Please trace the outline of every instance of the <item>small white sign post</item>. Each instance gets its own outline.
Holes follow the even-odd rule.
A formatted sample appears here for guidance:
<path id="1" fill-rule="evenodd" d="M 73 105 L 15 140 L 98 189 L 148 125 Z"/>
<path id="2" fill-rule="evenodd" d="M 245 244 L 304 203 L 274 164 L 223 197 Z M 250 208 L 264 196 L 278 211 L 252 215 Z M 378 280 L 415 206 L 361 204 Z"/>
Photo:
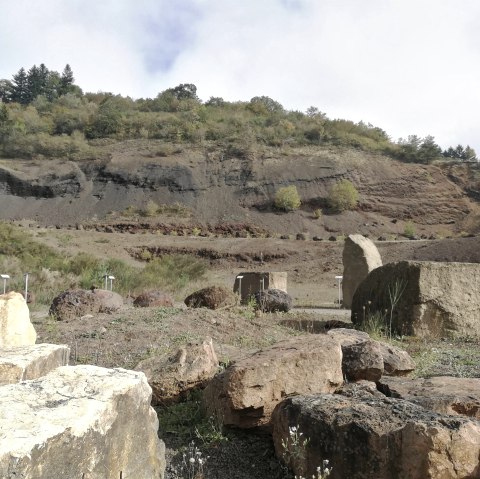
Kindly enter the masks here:
<path id="1" fill-rule="evenodd" d="M 112 275 L 108 275 L 108 279 L 110 280 L 110 290 L 113 291 L 113 280 L 115 280 L 115 277 Z"/>
<path id="2" fill-rule="evenodd" d="M 6 292 L 6 284 L 8 279 L 10 279 L 10 276 L 7 274 L 1 274 L 0 276 L 3 280 L 3 294 L 7 293 Z"/>
<path id="3" fill-rule="evenodd" d="M 241 286 L 242 278 L 244 277 L 243 275 L 239 275 L 235 278 L 239 280 L 239 289 L 240 301 L 242 298 L 242 290 Z"/>
<path id="4" fill-rule="evenodd" d="M 338 285 L 338 300 L 339 308 L 341 308 L 342 300 L 341 289 L 341 285 L 343 280 L 343 276 L 339 275 L 335 276 L 336 281 L 337 279 Z"/>

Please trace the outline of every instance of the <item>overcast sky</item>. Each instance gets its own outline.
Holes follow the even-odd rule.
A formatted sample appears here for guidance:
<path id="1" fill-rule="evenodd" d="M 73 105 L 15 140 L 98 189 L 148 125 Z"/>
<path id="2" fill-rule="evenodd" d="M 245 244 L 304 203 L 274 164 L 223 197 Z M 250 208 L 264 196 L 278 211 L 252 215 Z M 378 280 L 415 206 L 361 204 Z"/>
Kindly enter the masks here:
<path id="1" fill-rule="evenodd" d="M 77 83 L 85 91 L 109 91 L 138 98 L 156 96 L 159 92 L 182 83 L 194 83 L 203 101 L 215 95 L 231 101 L 247 101 L 254 96 L 266 95 L 280 102 L 288 109 L 305 111 L 309 106 L 315 106 L 332 118 L 369 122 L 384 129 L 395 140 L 410 134 L 433 135 L 441 146 L 469 144 L 480 154 L 480 0 L 0 0 L 0 78 L 10 78 L 19 68 L 44 63 L 51 69 L 61 71 L 67 62 L 71 65 Z"/>

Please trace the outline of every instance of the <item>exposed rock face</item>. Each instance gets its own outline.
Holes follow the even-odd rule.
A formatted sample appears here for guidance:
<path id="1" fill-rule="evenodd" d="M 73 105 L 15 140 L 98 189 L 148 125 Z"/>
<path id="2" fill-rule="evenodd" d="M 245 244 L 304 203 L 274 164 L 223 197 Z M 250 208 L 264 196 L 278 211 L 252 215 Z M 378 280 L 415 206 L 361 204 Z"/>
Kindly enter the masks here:
<path id="1" fill-rule="evenodd" d="M 288 312 L 292 307 L 293 302 L 291 296 L 287 293 L 281 290 L 277 289 L 267 289 L 269 290 L 260 291 L 255 294 L 255 298 L 258 309 L 264 312 L 275 312 L 279 311 L 284 312 Z"/>
<path id="2" fill-rule="evenodd" d="M 373 270 L 357 289 L 352 302 L 352 323 L 357 324 L 363 320 L 363 316 L 377 311 L 385 315 L 385 321 L 389 322 L 392 309 L 391 295 L 398 291 L 398 301 L 393 310 L 391 329 L 396 333 L 424 337 L 467 336 L 480 337 L 480 323 L 478 319 L 480 312 L 480 298 L 478 294 L 480 287 L 480 264 L 402 261 L 397 263 L 391 263 Z"/>
<path id="3" fill-rule="evenodd" d="M 69 354 L 70 351 L 67 345 L 42 344 L 16 347 L 12 348 L 0 348 L 0 385 L 16 383 L 26 380 L 36 379 L 46 375 L 51 371 L 57 368 L 68 364 Z"/>
<path id="4" fill-rule="evenodd" d="M 61 293 L 53 299 L 52 303 L 49 310 L 49 314 L 53 315 L 58 320 L 66 320 L 75 319 L 87 314 L 94 314 L 99 312 L 100 306 L 100 300 L 98 296 L 94 295 L 92 291 L 88 290 L 69 290 Z"/>
<path id="5" fill-rule="evenodd" d="M 399 399 L 378 397 L 365 391 L 360 391 L 351 397 L 340 395 L 318 395 L 288 398 L 276 407 L 272 418 L 274 442 L 277 456 L 284 457 L 283 441 L 288 441 L 290 427 L 298 426 L 304 438 L 309 438 L 303 457 L 296 456 L 289 440 L 290 463 L 295 473 L 310 478 L 324 459 L 328 459 L 332 468 L 330 479 L 430 479 L 480 478 L 480 423 L 471 419 L 455 417 L 428 412 L 419 406 Z"/>
<path id="6" fill-rule="evenodd" d="M 104 313 L 112 313 L 119 310 L 123 305 L 123 299 L 121 295 L 115 292 L 101 289 L 94 289 L 93 293 L 99 300 L 99 312 Z"/>
<path id="7" fill-rule="evenodd" d="M 377 381 L 381 378 L 384 369 L 382 352 L 377 342 L 371 341 L 367 341 L 354 344 L 342 346 L 343 357 L 342 364 L 342 368 L 347 380 L 352 381 L 362 380 L 373 381 Z"/>
<path id="8" fill-rule="evenodd" d="M 381 375 L 405 376 L 415 369 L 415 363 L 408 353 L 393 345 L 374 340 L 365 332 L 351 329 L 341 328 L 330 330 L 327 334 L 339 341 L 342 347 L 343 356 L 342 365 L 345 375 L 353 380 L 363 379 L 375 381 L 379 379 Z M 382 357 L 382 370 L 380 376 L 378 376 L 378 356 Z M 359 347 L 362 344 L 372 344 L 369 346 Z M 369 350 L 370 354 L 365 355 Z"/>
<path id="9" fill-rule="evenodd" d="M 109 313 L 117 311 L 123 304 L 123 299 L 119 294 L 107 290 L 95 289 L 93 290 L 72 290 L 64 291 L 54 298 L 50 307 L 49 313 L 54 316 L 59 320 L 66 320 L 75 319 L 88 314 L 95 314 L 100 312 Z"/>
<path id="10" fill-rule="evenodd" d="M 0 444 L 0 477 L 7 479 L 22 478 L 48 479 L 59 478 L 117 479 L 123 477 L 144 479 L 163 478 L 165 466 L 164 446 L 157 436 L 158 422 L 156 414 L 150 406 L 151 389 L 142 373 L 117 369 L 112 370 L 91 366 L 65 367 L 57 369 L 41 379 L 0 387 L 0 433 L 2 437 Z"/>
<path id="11" fill-rule="evenodd" d="M 219 363 L 213 347 L 212 339 L 208 339 L 200 343 L 190 343 L 181 347 L 176 354 L 170 357 L 153 357 L 140 362 L 135 369 L 144 372 L 152 389 L 152 405 L 167 405 L 181 399 L 187 392 L 204 386 L 206 382 L 218 372 Z"/>
<path id="12" fill-rule="evenodd" d="M 341 349 L 339 343 L 326 335 L 315 335 L 279 342 L 267 349 L 259 351 L 248 357 L 239 360 L 213 379 L 207 386 L 204 392 L 205 405 L 208 412 L 217 416 L 224 424 L 245 428 L 269 425 L 271 413 L 276 405 L 288 395 L 332 392 L 343 383 Z"/>
<path id="13" fill-rule="evenodd" d="M 369 239 L 359 234 L 354 234 L 347 237 L 345 241 L 343 252 L 343 264 L 344 268 L 343 273 L 342 287 L 343 293 L 343 305 L 346 309 L 351 307 L 353 295 L 358 286 L 367 276 L 374 269 L 382 266 L 382 260 L 379 252 L 374 243 Z"/>
<path id="14" fill-rule="evenodd" d="M 134 300 L 133 305 L 137 307 L 173 307 L 174 303 L 172 296 L 169 294 L 161 291 L 155 290 L 147 291 L 142 293 Z"/>
<path id="15" fill-rule="evenodd" d="M 238 297 L 233 292 L 222 286 L 212 286 L 200 290 L 193 293 L 186 298 L 184 302 L 189 307 L 199 308 L 200 307 L 204 307 L 215 310 L 216 309 L 235 305 L 238 301 Z"/>
<path id="16" fill-rule="evenodd" d="M 0 296 L 0 348 L 6 348 L 18 346 L 25 346 L 35 344 L 36 338 L 36 333 L 34 328 L 30 321 L 29 310 L 27 305 L 23 297 L 20 293 L 10 292 Z"/>
<path id="17" fill-rule="evenodd" d="M 419 405 L 427 409 L 431 410 L 444 414 L 469 416 L 480 420 L 480 379 L 470 378 L 444 377 L 434 377 L 426 379 L 422 378 L 415 379 L 399 378 L 393 378 L 382 378 L 378 386 L 379 390 L 388 396 L 404 399 Z"/>

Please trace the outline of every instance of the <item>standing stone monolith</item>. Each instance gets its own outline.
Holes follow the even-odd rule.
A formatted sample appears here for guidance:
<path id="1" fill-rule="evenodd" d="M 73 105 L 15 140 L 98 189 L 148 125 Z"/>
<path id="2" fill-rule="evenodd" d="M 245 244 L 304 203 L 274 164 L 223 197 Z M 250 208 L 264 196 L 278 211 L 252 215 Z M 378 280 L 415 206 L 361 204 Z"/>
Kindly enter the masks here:
<path id="1" fill-rule="evenodd" d="M 25 300 L 21 294 L 12 291 L 6 294 L 0 295 L 0 348 L 33 345 L 36 341 L 36 332 L 30 320 L 29 309 Z"/>
<path id="2" fill-rule="evenodd" d="M 343 264 L 344 268 L 342 285 L 343 293 L 343 307 L 348 309 L 351 308 L 352 300 L 354 293 L 358 286 L 367 276 L 373 270 L 383 265 L 379 251 L 373 242 L 369 239 L 359 234 L 348 235 L 345 241 L 343 252 Z"/>

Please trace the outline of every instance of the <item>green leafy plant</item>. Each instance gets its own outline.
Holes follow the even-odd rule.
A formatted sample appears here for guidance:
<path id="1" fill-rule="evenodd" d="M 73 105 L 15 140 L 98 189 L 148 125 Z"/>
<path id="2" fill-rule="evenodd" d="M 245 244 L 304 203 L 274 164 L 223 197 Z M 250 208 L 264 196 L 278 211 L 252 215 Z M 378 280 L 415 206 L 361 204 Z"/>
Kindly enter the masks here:
<path id="1" fill-rule="evenodd" d="M 296 186 L 292 185 L 290 186 L 281 188 L 276 192 L 274 205 L 277 209 L 285 211 L 292 211 L 300 208 L 301 202 Z"/>
<path id="2" fill-rule="evenodd" d="M 357 205 L 359 196 L 358 192 L 352 182 L 348 180 L 344 179 L 339 181 L 333 185 L 330 191 L 328 198 L 328 202 L 331 208 L 337 212 L 341 212 L 354 209 Z"/>

